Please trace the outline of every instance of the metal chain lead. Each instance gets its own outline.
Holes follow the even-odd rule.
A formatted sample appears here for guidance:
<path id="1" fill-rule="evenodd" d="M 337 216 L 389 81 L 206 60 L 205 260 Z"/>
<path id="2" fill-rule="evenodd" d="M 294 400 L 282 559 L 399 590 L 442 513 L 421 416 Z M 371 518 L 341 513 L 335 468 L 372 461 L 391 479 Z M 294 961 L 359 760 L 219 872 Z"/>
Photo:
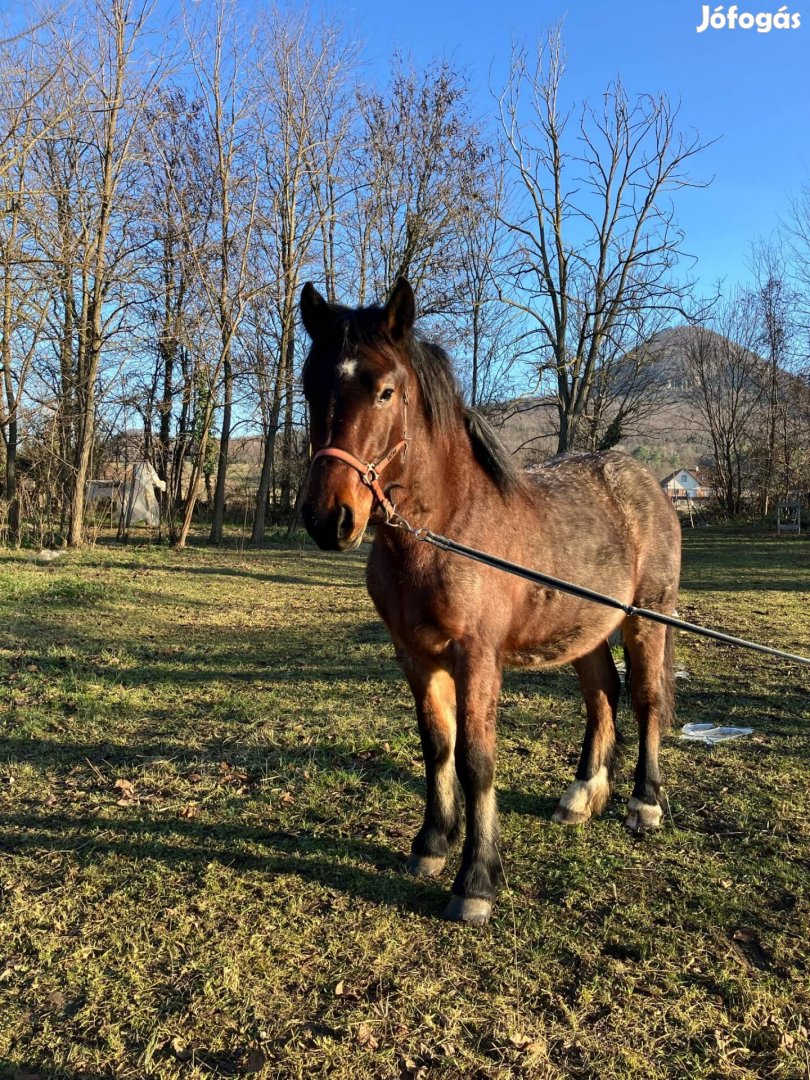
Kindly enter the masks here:
<path id="1" fill-rule="evenodd" d="M 606 594 L 547 575 L 464 545 L 431 531 L 425 527 L 413 527 L 395 508 L 387 523 L 390 527 L 402 529 L 419 541 L 428 543 L 441 550 L 456 554 L 555 590 L 567 593 L 589 601 L 620 610 L 631 616 L 643 618 L 678 629 L 708 637 L 723 643 L 756 651 L 810 666 L 810 657 L 790 653 L 695 624 L 658 612 L 628 604 Z"/>

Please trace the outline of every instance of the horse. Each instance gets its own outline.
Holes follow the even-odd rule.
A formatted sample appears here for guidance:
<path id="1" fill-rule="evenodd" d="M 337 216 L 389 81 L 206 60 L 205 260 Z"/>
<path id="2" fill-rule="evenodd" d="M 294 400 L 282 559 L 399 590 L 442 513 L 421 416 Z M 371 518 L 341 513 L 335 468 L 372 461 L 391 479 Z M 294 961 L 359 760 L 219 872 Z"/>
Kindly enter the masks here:
<path id="1" fill-rule="evenodd" d="M 426 775 L 425 814 L 405 866 L 411 874 L 435 877 L 442 872 L 463 820 L 459 784 L 464 798 L 465 832 L 460 865 L 444 915 L 452 920 L 481 925 L 489 920 L 502 872 L 494 781 L 497 708 L 504 666 L 548 667 L 572 662 L 586 706 L 586 730 L 575 778 L 560 799 L 552 820 L 574 826 L 603 811 L 613 790 L 617 708 L 621 684 L 607 639 L 620 627 L 628 666 L 630 695 L 639 731 L 639 750 L 626 824 L 634 834 L 661 827 L 659 741 L 673 715 L 673 641 L 668 627 L 545 588 L 431 547 L 399 524 L 411 522 L 506 559 L 597 590 L 606 587 L 621 601 L 670 615 L 675 609 L 679 584 L 681 532 L 676 513 L 654 477 L 634 458 L 616 451 L 559 455 L 537 470 L 520 471 L 482 415 L 466 408 L 447 353 L 415 333 L 415 296 L 406 279 L 399 279 L 385 304 L 353 309 L 326 301 L 310 282 L 303 287 L 299 311 L 311 344 L 303 369 L 303 387 L 309 410 L 313 456 L 300 510 L 307 531 L 322 550 L 356 550 L 369 527 L 375 529 L 366 572 L 368 592 L 389 633 L 414 699 Z"/>

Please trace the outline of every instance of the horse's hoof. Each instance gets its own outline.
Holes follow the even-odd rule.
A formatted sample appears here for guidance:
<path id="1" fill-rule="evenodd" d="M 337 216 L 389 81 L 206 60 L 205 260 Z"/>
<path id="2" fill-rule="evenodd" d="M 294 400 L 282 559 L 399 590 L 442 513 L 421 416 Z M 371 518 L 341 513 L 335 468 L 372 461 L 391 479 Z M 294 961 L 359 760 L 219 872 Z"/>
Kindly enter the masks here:
<path id="1" fill-rule="evenodd" d="M 474 925 L 484 925 L 489 921 L 492 910 L 492 903 L 486 899 L 478 898 L 462 897 L 452 894 L 449 902 L 444 911 L 443 916 L 446 920 L 462 922 Z"/>
<path id="2" fill-rule="evenodd" d="M 626 826 L 633 834 L 640 834 L 658 829 L 662 826 L 663 813 L 661 807 L 657 804 L 646 804 L 634 796 L 628 801 L 628 815 L 626 821 Z"/>
<path id="3" fill-rule="evenodd" d="M 584 823 L 589 820 L 592 815 L 589 809 L 583 812 L 576 811 L 559 804 L 552 817 L 552 821 L 558 824 L 565 825 L 579 825 Z"/>
<path id="4" fill-rule="evenodd" d="M 405 865 L 407 873 L 420 877 L 435 877 L 441 875 L 446 863 L 446 856 L 417 855 L 412 853 L 407 860 Z"/>
<path id="5" fill-rule="evenodd" d="M 561 798 L 552 820 L 557 823 L 567 825 L 576 825 L 584 823 L 594 814 L 600 814 L 609 800 L 611 788 L 607 768 L 602 766 L 590 780 L 575 780 L 568 788 Z"/>

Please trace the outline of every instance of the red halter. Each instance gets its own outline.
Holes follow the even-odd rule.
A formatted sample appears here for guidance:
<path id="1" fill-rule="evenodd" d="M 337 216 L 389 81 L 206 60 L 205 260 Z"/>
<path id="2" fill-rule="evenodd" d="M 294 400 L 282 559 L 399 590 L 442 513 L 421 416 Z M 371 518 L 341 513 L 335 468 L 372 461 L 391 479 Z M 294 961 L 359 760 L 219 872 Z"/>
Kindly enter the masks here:
<path id="1" fill-rule="evenodd" d="M 403 437 L 385 456 L 375 463 L 366 463 L 348 451 L 332 446 L 327 446 L 317 451 L 312 458 L 312 465 L 320 458 L 329 457 L 343 461 L 357 471 L 363 484 L 371 489 L 375 499 L 385 514 L 385 519 L 388 523 L 395 512 L 395 506 L 385 494 L 379 480 L 380 475 L 399 453 L 406 451 L 408 442 L 407 429 L 407 409 L 408 399 L 406 394 L 403 401 Z"/>

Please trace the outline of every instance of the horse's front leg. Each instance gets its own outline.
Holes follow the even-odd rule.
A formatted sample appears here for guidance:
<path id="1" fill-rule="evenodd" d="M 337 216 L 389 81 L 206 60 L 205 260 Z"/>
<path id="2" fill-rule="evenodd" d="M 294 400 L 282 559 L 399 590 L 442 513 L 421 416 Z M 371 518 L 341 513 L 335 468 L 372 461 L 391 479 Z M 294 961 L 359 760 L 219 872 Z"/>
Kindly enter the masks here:
<path id="1" fill-rule="evenodd" d="M 412 850 L 406 864 L 408 871 L 416 875 L 433 876 L 440 874 L 445 865 L 451 843 L 458 834 L 461 814 L 454 756 L 456 737 L 456 691 L 452 676 L 444 669 L 427 667 L 416 659 L 407 656 L 402 658 L 402 665 L 414 696 L 426 773 L 426 803 L 424 821 L 412 844 Z"/>
<path id="2" fill-rule="evenodd" d="M 478 645 L 458 646 L 455 669 L 457 701 L 456 769 L 465 795 L 466 831 L 461 866 L 453 885 L 451 899 L 444 913 L 446 918 L 483 925 L 489 919 L 502 869 L 498 847 L 499 833 L 494 785 L 495 765 L 495 729 L 498 697 L 501 685 L 501 664 L 495 653 Z"/>

